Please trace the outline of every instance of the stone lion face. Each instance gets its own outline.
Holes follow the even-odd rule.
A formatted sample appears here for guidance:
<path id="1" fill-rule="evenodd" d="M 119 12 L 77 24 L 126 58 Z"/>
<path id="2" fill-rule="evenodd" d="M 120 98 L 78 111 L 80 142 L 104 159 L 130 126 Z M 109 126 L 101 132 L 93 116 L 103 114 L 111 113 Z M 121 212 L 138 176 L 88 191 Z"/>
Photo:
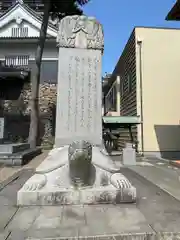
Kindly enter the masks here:
<path id="1" fill-rule="evenodd" d="M 69 160 L 70 162 L 74 161 L 81 162 L 85 161 L 87 164 L 87 162 L 91 162 L 92 158 L 92 146 L 89 142 L 82 140 L 78 141 L 74 141 L 71 145 L 70 143 L 68 154 Z"/>
<path id="2" fill-rule="evenodd" d="M 70 175 L 71 179 L 76 186 L 77 183 L 82 185 L 86 182 L 88 181 L 91 167 L 92 153 L 92 146 L 89 142 L 85 141 L 75 141 L 71 144 L 70 144 L 68 153 L 69 161 L 69 165 Z"/>

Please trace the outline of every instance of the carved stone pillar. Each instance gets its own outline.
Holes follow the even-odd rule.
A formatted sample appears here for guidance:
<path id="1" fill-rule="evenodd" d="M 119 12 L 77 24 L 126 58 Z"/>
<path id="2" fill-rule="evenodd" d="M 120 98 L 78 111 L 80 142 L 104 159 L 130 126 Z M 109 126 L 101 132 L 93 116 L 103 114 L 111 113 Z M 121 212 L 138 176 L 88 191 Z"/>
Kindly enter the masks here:
<path id="1" fill-rule="evenodd" d="M 57 40 L 57 44 L 59 48 L 58 85 L 57 92 L 57 106 L 56 123 L 55 146 L 58 147 L 68 144 L 75 140 L 86 140 L 95 145 L 102 145 L 102 139 L 102 79 L 101 72 L 102 56 L 104 45 L 104 40 L 102 26 L 95 19 L 95 18 L 83 16 L 67 16 L 60 22 Z"/>

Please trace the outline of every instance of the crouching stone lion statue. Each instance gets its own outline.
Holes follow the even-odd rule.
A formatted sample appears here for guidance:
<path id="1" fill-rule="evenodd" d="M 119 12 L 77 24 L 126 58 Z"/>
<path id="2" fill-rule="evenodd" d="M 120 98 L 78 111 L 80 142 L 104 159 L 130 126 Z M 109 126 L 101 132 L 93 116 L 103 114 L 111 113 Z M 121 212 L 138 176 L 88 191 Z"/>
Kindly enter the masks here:
<path id="1" fill-rule="evenodd" d="M 126 202 L 134 202 L 136 199 L 136 190 L 125 176 L 121 174 L 119 169 L 114 166 L 109 156 L 106 155 L 99 147 L 93 146 L 88 142 L 83 140 L 79 141 L 75 141 L 71 144 L 58 149 L 53 149 L 48 156 L 36 170 L 35 175 L 29 179 L 18 193 L 18 204 L 21 205 L 38 204 L 42 205 L 47 204 L 77 204 L 81 203 L 84 204 L 107 203 L 111 202 L 115 203 Z M 27 193 L 32 193 L 32 197 L 28 197 Z M 48 196 L 48 201 L 46 197 L 46 196 Z M 54 197 L 52 201 L 52 196 Z"/>

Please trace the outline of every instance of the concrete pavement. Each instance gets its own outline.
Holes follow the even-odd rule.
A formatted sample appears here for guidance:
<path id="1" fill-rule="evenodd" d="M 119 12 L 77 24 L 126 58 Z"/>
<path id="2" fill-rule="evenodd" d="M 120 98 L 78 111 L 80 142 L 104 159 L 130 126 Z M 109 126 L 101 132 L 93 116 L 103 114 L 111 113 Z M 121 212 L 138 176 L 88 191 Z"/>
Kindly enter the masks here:
<path id="1" fill-rule="evenodd" d="M 107 239 L 180 239 L 180 202 L 177 196 L 177 192 L 179 192 L 178 177 L 180 174 L 180 169 L 171 167 L 167 164 L 156 159 L 156 161 L 152 161 L 138 162 L 137 166 L 127 168 L 122 166 L 121 171 L 133 184 L 137 189 L 137 193 L 138 199 L 136 204 L 105 205 L 75 206 L 44 206 L 42 207 L 38 206 L 26 207 L 20 208 L 16 206 L 16 200 L 17 192 L 26 181 L 33 173 L 35 165 L 40 163 L 32 163 L 31 168 L 26 166 L 17 173 L 15 178 L 11 177 L 11 181 L 6 180 L 6 185 L 2 186 L 0 193 L 0 239 L 14 240 L 29 239 L 39 240 L 42 239 L 53 239 L 82 238 L 84 239 L 97 237 Z M 115 164 L 121 165 L 119 161 L 119 155 L 112 158 Z M 175 189 L 170 196 L 167 192 L 167 185 L 169 190 Z"/>
<path id="2" fill-rule="evenodd" d="M 180 169 L 175 166 L 174 166 L 167 161 L 164 161 L 154 157 L 150 158 L 137 158 L 137 165 L 135 166 L 128 166 L 129 169 L 146 179 L 158 187 L 165 191 L 178 200 L 180 200 Z M 119 168 L 123 168 L 122 164 L 121 163 L 121 156 L 114 156 L 113 158 L 112 156 L 115 165 L 121 167 Z"/>
<path id="3" fill-rule="evenodd" d="M 104 239 L 110 238 L 117 239 L 150 239 L 162 239 L 162 234 L 166 234 L 166 238 L 170 235 L 170 239 L 180 237 L 179 233 L 180 217 L 180 202 L 175 199 L 171 196 L 157 187 L 153 184 L 133 171 L 127 168 L 122 168 L 122 173 L 131 180 L 136 188 L 137 188 L 138 198 L 137 204 L 133 204 L 84 206 L 66 206 L 62 207 L 56 206 L 49 206 L 39 207 L 41 206 L 17 208 L 16 203 L 16 196 L 17 192 L 27 179 L 33 174 L 33 170 L 24 170 L 19 177 L 1 190 L 0 195 L 0 209 L 1 213 L 0 218 L 0 239 L 59 239 L 59 237 L 66 239 L 70 237 L 83 238 L 91 238 L 97 236 Z"/>
<path id="4" fill-rule="evenodd" d="M 147 160 L 149 161 L 147 162 L 151 164 L 151 166 L 132 166 L 128 168 L 130 169 L 146 179 L 154 184 L 158 187 L 165 191 L 178 200 L 180 200 L 180 169 L 175 167 L 171 165 L 166 162 L 155 160 L 157 161 L 151 160 Z"/>

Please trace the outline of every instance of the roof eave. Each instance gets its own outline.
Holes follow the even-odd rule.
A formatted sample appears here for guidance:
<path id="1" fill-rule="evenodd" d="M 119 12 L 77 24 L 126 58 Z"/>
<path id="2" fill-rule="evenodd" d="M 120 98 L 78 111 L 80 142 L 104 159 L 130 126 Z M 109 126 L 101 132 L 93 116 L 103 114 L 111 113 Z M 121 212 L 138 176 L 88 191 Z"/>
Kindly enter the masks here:
<path id="1" fill-rule="evenodd" d="M 174 5 L 167 15 L 165 19 L 165 20 L 170 21 L 180 21 L 180 1 L 178 0 Z"/>
<path id="2" fill-rule="evenodd" d="M 22 4 L 18 2 L 15 3 L 6 11 L 1 15 L 0 14 L 0 18 L 1 18 L 9 12 L 18 5 L 22 7 L 23 8 L 38 20 L 41 22 L 42 22 L 43 18 L 42 16 L 38 16 L 38 14 L 34 11 L 36 10 L 31 9 L 28 5 L 24 3 Z M 54 30 L 58 31 L 58 27 L 54 25 L 49 21 L 48 23 L 48 27 Z"/>
<path id="3" fill-rule="evenodd" d="M 41 21 L 43 21 L 43 17 L 42 16 L 38 16 L 36 12 L 26 4 L 25 3 L 20 5 L 22 6 L 31 14 L 36 18 Z M 54 25 L 49 21 L 48 23 L 48 27 L 55 29 L 53 30 L 58 30 L 58 27 Z"/>
<path id="4" fill-rule="evenodd" d="M 4 37 L 3 37 L 0 37 L 0 42 L 2 43 L 6 42 L 5 43 L 9 42 L 7 43 L 37 43 L 39 39 L 39 37 L 35 37 L 21 38 Z M 55 43 L 56 45 L 56 38 L 52 37 L 53 38 L 46 38 L 46 43 Z"/>

